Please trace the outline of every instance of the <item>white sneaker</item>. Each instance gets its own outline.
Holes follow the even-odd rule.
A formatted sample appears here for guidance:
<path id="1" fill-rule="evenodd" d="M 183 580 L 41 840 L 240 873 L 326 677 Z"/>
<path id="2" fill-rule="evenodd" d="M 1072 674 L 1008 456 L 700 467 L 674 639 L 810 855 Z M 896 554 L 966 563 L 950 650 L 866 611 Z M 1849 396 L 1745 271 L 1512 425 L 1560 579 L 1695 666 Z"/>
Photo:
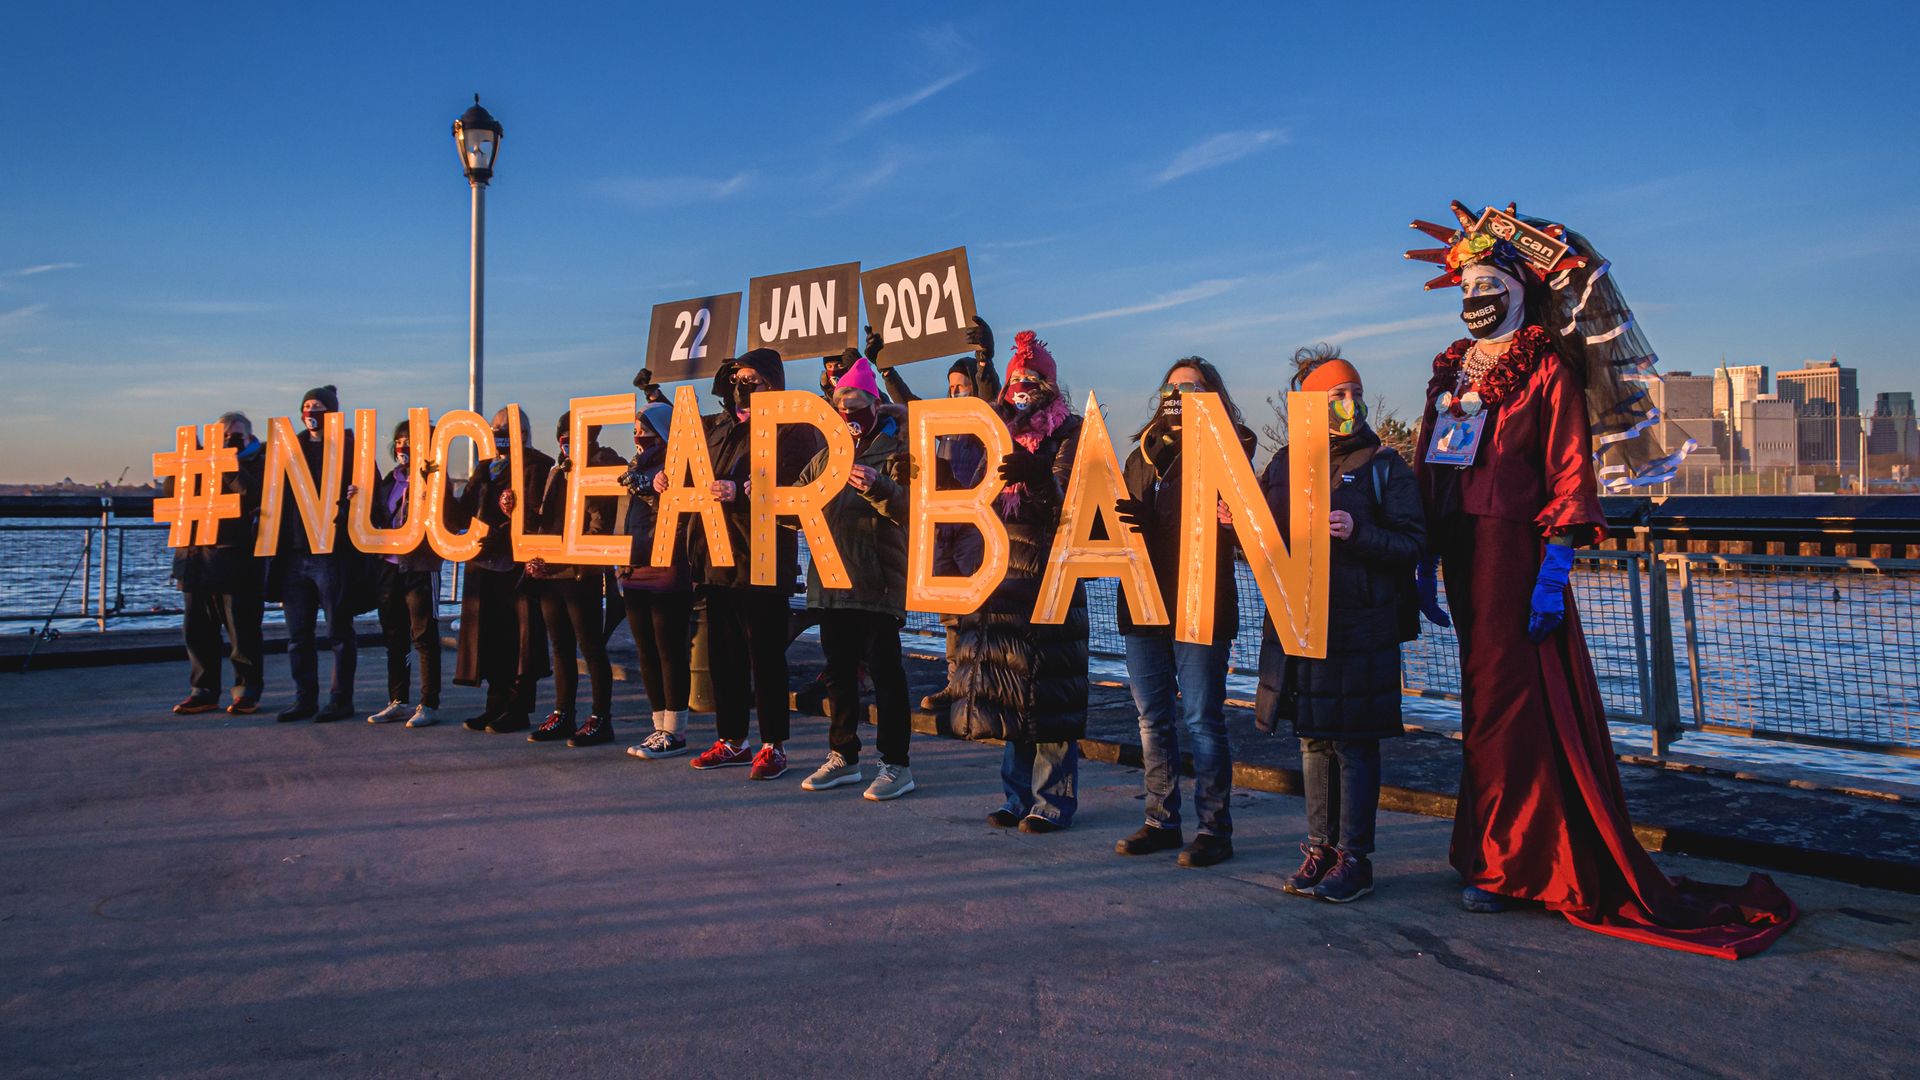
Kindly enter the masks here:
<path id="1" fill-rule="evenodd" d="M 872 783 L 864 793 L 864 798 L 873 801 L 886 801 L 898 798 L 917 789 L 909 767 L 882 763 Z"/>
<path id="2" fill-rule="evenodd" d="M 374 724 L 382 724 L 398 721 L 406 718 L 410 710 L 406 703 L 398 700 L 390 701 L 388 706 L 368 717 L 368 722 Z"/>
<path id="3" fill-rule="evenodd" d="M 407 721 L 405 726 L 409 728 L 422 728 L 435 725 L 437 721 L 436 710 L 421 704 L 414 711 Z"/>
<path id="4" fill-rule="evenodd" d="M 819 791 L 861 782 L 864 778 L 858 763 L 849 763 L 839 752 L 830 752 L 826 762 L 800 784 L 804 790 Z"/>

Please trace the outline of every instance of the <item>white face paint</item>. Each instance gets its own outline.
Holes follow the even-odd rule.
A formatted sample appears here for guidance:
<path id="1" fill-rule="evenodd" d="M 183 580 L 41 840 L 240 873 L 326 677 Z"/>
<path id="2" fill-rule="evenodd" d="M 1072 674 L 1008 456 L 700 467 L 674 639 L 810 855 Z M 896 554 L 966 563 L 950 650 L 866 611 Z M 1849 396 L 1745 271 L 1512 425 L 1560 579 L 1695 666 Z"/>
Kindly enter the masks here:
<path id="1" fill-rule="evenodd" d="M 1478 263 L 1463 269 L 1461 287 L 1463 297 L 1470 298 L 1487 296 L 1504 293 L 1507 301 L 1505 316 L 1498 326 L 1483 336 L 1496 340 L 1509 337 L 1520 329 L 1525 317 L 1523 285 L 1518 279 L 1487 263 Z"/>

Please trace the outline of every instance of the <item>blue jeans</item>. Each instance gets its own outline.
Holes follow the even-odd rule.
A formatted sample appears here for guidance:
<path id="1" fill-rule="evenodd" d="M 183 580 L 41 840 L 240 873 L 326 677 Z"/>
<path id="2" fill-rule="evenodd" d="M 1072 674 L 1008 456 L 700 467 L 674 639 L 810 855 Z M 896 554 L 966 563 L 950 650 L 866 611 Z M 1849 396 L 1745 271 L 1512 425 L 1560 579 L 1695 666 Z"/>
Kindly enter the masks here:
<path id="1" fill-rule="evenodd" d="M 1181 825 L 1179 785 L 1181 728 L 1185 730 L 1194 773 L 1193 800 L 1200 834 L 1224 837 L 1232 835 L 1229 801 L 1232 784 L 1232 759 L 1224 712 L 1226 674 L 1232 640 L 1203 645 L 1177 641 L 1170 635 L 1129 634 L 1124 639 L 1130 687 L 1139 718 L 1146 792 L 1145 819 L 1149 826 L 1178 829 Z"/>
<path id="2" fill-rule="evenodd" d="M 1006 799 L 1003 809 L 1020 817 L 1037 816 L 1063 826 L 1069 825 L 1077 807 L 1077 775 L 1080 756 L 1077 741 L 1042 743 L 1008 741 L 1005 745 L 1001 773 Z"/>
<path id="3" fill-rule="evenodd" d="M 1334 740 L 1301 738 L 1304 789 L 1307 806 L 1309 843 L 1318 846 L 1337 846 L 1341 852 L 1364 856 L 1374 852 L 1375 827 L 1381 778 L 1379 739 Z"/>
<path id="4" fill-rule="evenodd" d="M 312 705 L 318 702 L 316 635 L 318 615 L 324 612 L 334 660 L 328 702 L 348 706 L 352 704 L 357 658 L 357 644 L 351 618 L 343 611 L 344 581 L 333 555 L 298 554 L 289 556 L 282 588 L 283 612 L 288 635 L 288 658 L 299 704 Z"/>

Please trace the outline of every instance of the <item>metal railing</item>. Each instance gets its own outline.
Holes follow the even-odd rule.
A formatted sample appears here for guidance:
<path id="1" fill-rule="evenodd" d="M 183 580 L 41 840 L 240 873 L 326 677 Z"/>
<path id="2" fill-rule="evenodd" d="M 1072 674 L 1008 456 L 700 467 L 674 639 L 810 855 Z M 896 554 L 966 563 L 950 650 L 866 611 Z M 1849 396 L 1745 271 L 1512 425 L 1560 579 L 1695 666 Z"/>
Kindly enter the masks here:
<path id="1" fill-rule="evenodd" d="M 180 595 L 172 579 L 172 552 L 165 544 L 166 525 L 145 521 L 117 521 L 103 514 L 100 520 L 68 523 L 0 519 L 0 555 L 6 570 L 0 574 L 0 623 L 54 624 L 55 630 L 70 631 L 85 623 L 102 632 L 114 626 L 137 627 L 182 614 Z M 439 600 L 443 610 L 458 607 L 463 575 L 461 564 L 443 565 Z M 269 621 L 278 620 L 279 603 L 267 603 Z"/>
<path id="2" fill-rule="evenodd" d="M 1645 550 L 1582 550 L 1571 583 L 1606 707 L 1612 719 L 1651 727 L 1657 752 L 1689 728 L 1920 756 L 1920 559 L 1814 555 L 1703 554 L 1669 550 L 1690 541 L 1731 539 L 1770 544 L 1885 545 L 1901 554 L 1920 542 L 1920 497 L 1606 499 L 1614 532 Z M 4 498 L 0 508 L 0 624 L 53 620 L 67 629 L 162 623 L 180 611 L 162 526 L 150 521 L 150 500 L 43 500 Z M 1404 648 L 1403 689 L 1414 696 L 1458 698 L 1458 643 L 1452 632 L 1423 622 L 1421 637 Z M 1242 626 L 1230 653 L 1235 672 L 1257 672 L 1264 605 L 1245 565 L 1235 564 Z M 1116 619 L 1117 583 L 1089 582 L 1091 649 L 1103 657 L 1124 655 Z M 460 567 L 443 568 L 442 607 L 458 606 Z M 944 633 L 938 616 L 910 612 L 906 629 L 934 636 Z"/>

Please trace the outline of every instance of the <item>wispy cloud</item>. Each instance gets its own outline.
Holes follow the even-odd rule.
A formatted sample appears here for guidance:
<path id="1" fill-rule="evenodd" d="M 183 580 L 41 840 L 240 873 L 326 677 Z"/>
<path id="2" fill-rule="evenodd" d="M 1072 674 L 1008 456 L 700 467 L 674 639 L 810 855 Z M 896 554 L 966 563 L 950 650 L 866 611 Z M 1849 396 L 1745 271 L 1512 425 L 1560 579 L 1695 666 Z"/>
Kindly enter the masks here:
<path id="1" fill-rule="evenodd" d="M 968 66 L 941 77 L 907 93 L 874 103 L 857 116 L 852 125 L 852 129 L 856 130 L 901 113 L 929 99 L 965 79 L 979 69 L 975 66 Z"/>
<path id="2" fill-rule="evenodd" d="M 738 195 L 754 182 L 751 172 L 742 171 L 726 177 L 694 177 L 690 176 L 614 178 L 601 181 L 596 188 L 604 196 L 633 206 L 650 209 L 722 201 Z"/>
<path id="3" fill-rule="evenodd" d="M 1189 175 L 1223 166 L 1247 157 L 1268 147 L 1284 144 L 1288 137 L 1283 129 L 1257 129 L 1216 134 L 1183 149 L 1154 178 L 1155 185 L 1164 184 Z"/>
<path id="4" fill-rule="evenodd" d="M 196 300 L 170 300 L 138 303 L 132 306 L 140 310 L 163 314 L 182 315 L 231 315 L 255 313 L 271 310 L 273 305 L 257 302 L 243 301 Z"/>
<path id="5" fill-rule="evenodd" d="M 1153 312 L 1221 295 L 1238 285 L 1243 279 L 1209 279 L 1159 296 L 1139 304 L 1097 311 L 1060 319 L 1044 321 L 1037 324 L 1048 329 Z"/>
<path id="6" fill-rule="evenodd" d="M 80 268 L 82 264 L 74 262 L 59 262 L 33 265 L 14 270 L 8 276 L 19 278 L 28 277 L 46 273 Z"/>
<path id="7" fill-rule="evenodd" d="M 48 306 L 44 303 L 35 303 L 0 313 L 0 333 L 6 333 L 21 329 L 36 319 Z"/>
<path id="8" fill-rule="evenodd" d="M 1459 319 L 1458 312 L 1387 321 L 1358 324 L 1318 335 L 1323 340 L 1334 343 L 1345 343 L 1370 338 L 1417 331 L 1425 331 L 1457 324 Z"/>

